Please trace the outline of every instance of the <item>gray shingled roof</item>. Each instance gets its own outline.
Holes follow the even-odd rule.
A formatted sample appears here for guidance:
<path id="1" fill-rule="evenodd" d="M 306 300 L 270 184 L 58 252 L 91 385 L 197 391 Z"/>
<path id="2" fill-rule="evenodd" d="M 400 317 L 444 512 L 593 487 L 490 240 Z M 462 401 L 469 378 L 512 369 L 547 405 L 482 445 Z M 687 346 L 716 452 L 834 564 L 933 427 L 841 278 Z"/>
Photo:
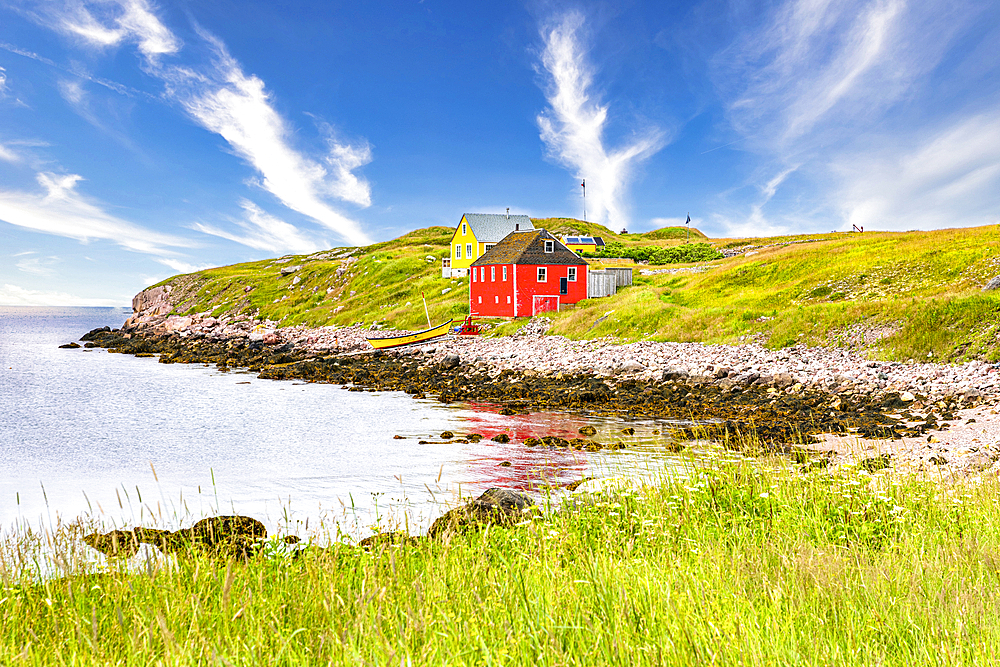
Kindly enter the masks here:
<path id="1" fill-rule="evenodd" d="M 473 267 L 500 264 L 563 265 L 588 265 L 588 263 L 566 247 L 557 239 L 544 229 L 527 232 L 512 232 L 470 265 Z M 554 240 L 554 253 L 544 253 L 544 240 Z"/>
<path id="2" fill-rule="evenodd" d="M 518 231 L 529 231 L 535 229 L 528 215 L 482 214 L 465 213 L 464 217 L 470 226 L 477 241 L 483 243 L 497 243 L 518 227 Z"/>

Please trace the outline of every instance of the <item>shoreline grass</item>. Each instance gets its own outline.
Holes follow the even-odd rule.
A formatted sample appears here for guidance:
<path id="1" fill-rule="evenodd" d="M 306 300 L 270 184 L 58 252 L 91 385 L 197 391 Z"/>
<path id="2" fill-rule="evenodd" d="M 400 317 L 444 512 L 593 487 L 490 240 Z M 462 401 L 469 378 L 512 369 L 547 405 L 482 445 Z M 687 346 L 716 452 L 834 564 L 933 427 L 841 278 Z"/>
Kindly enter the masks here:
<path id="1" fill-rule="evenodd" d="M 5 572 L 0 607 L 0 660 L 5 664 L 477 664 L 652 664 L 845 665 L 870 664 L 995 664 L 1000 643 L 1000 485 L 947 486 L 852 469 L 804 473 L 780 460 L 772 464 L 717 462 L 641 491 L 585 496 L 546 519 L 456 536 L 446 543 L 428 541 L 370 552 L 342 543 L 295 560 L 263 559 L 244 564 L 184 558 L 131 571 L 112 565 L 100 573 L 77 572 L 41 583 L 15 580 Z"/>

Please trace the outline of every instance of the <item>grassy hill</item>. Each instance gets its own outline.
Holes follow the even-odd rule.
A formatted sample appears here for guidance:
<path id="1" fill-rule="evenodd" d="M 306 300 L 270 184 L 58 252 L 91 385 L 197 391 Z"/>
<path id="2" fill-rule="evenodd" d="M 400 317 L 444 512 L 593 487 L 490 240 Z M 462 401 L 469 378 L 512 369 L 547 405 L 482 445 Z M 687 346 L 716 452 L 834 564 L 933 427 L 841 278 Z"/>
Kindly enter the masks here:
<path id="1" fill-rule="evenodd" d="M 688 236 L 688 230 L 685 226 L 675 227 L 666 227 L 640 234 L 619 234 L 602 225 L 568 218 L 531 219 L 535 227 L 545 229 L 557 236 L 570 235 L 600 236 L 606 243 L 617 241 L 625 245 L 673 245 L 673 242 L 684 241 Z M 692 241 L 704 241 L 709 240 L 707 236 L 695 228 L 690 228 L 690 237 Z M 666 240 L 670 243 L 661 243 Z"/>
<path id="2" fill-rule="evenodd" d="M 633 285 L 613 297 L 589 300 L 553 315 L 553 332 L 576 338 L 613 336 L 624 341 L 646 339 L 731 343 L 753 339 L 775 348 L 800 343 L 862 347 L 878 358 L 951 360 L 975 357 L 1000 360 L 1000 297 L 980 288 L 1000 271 L 1000 225 L 930 232 L 833 234 L 711 241 L 718 247 L 761 246 L 749 254 L 702 264 L 661 267 L 675 272 L 643 276 L 636 266 Z M 420 295 L 425 293 L 433 322 L 467 314 L 468 281 L 441 278 L 441 258 L 448 256 L 451 227 L 432 227 L 364 248 L 345 248 L 212 269 L 169 279 L 175 290 L 176 312 L 244 312 L 290 325 L 379 323 L 389 328 L 422 328 L 427 324 Z M 576 232 L 601 235 L 633 245 L 672 244 L 672 239 L 643 240 L 643 235 L 616 235 L 597 225 L 566 219 L 544 219 L 534 223 L 554 231 L 577 224 Z M 522 321 L 499 326 L 499 333 L 516 330 Z M 283 276 L 280 269 L 300 265 L 299 270 Z"/>

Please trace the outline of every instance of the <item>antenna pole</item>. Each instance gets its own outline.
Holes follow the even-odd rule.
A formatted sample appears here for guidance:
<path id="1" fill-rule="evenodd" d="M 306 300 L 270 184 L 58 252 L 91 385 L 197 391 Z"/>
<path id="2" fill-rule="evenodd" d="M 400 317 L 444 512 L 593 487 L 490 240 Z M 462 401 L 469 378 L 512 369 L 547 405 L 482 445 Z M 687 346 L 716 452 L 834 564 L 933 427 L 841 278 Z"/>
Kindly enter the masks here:
<path id="1" fill-rule="evenodd" d="M 584 178 L 581 185 L 583 189 L 583 219 L 585 223 L 587 221 L 586 210 L 586 191 L 585 180 Z"/>

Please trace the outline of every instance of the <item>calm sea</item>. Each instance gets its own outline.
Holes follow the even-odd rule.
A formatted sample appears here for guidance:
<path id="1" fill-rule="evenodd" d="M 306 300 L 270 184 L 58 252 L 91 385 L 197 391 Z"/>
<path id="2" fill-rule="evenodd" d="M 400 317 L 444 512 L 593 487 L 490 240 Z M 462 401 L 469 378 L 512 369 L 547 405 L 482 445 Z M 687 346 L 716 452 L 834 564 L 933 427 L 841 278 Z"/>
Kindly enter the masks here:
<path id="1" fill-rule="evenodd" d="M 573 438 L 584 420 L 559 414 L 501 417 L 493 406 L 447 406 L 395 392 L 348 392 L 339 386 L 256 379 L 255 375 L 200 365 L 160 365 L 155 358 L 138 358 L 97 349 L 58 349 L 96 326 L 120 326 L 130 312 L 109 308 L 0 308 L 0 529 L 46 527 L 80 518 L 110 526 L 146 524 L 176 528 L 215 513 L 236 513 L 259 517 L 272 531 L 280 528 L 302 535 L 340 530 L 358 537 L 369 533 L 374 524 L 404 523 L 419 531 L 460 495 L 475 495 L 492 486 L 526 489 L 542 481 L 570 481 L 599 470 L 649 465 L 649 449 L 612 453 L 561 452 L 485 441 L 475 444 L 441 443 L 440 432 L 495 434 L 508 431 L 514 439 L 553 433 Z M 616 433 L 623 425 L 605 420 L 594 424 L 607 434 Z M 439 444 L 417 444 L 422 438 Z"/>

